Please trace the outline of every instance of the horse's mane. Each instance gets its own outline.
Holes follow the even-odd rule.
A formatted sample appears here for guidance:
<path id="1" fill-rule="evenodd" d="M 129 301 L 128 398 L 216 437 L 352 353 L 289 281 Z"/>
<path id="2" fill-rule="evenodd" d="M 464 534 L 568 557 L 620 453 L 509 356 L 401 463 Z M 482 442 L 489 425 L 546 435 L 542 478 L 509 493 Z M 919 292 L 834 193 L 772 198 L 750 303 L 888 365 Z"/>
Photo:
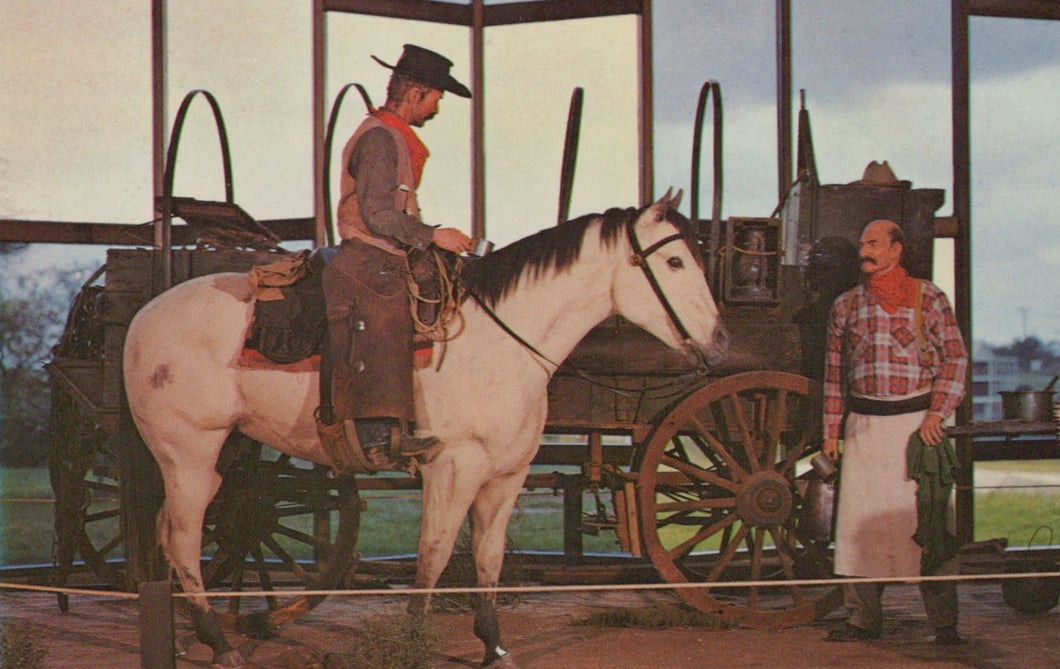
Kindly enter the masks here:
<path id="1" fill-rule="evenodd" d="M 464 286 L 488 305 L 494 306 L 516 288 L 524 275 L 533 281 L 548 271 L 558 273 L 568 268 L 579 258 L 586 232 L 593 223 L 600 221 L 600 240 L 609 249 L 629 226 L 635 223 L 645 208 L 612 208 L 602 213 L 588 214 L 537 232 L 465 265 L 461 277 Z M 665 219 L 676 225 L 695 253 L 699 251 L 694 229 L 688 219 L 674 210 L 669 210 Z"/>

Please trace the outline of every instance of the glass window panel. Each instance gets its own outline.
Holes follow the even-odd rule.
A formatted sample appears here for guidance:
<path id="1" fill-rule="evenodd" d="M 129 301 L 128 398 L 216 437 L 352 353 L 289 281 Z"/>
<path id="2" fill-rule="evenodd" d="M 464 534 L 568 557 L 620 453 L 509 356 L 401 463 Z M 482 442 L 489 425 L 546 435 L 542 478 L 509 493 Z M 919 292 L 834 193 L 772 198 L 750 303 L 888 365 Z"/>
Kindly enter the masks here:
<path id="1" fill-rule="evenodd" d="M 469 31 L 464 27 L 349 14 L 329 13 L 327 23 L 327 94 L 325 104 L 328 115 L 339 91 L 345 84 L 358 83 L 363 85 L 376 107 L 385 104 L 385 91 L 391 72 L 374 61 L 372 54 L 392 65 L 399 61 L 404 43 L 413 43 L 443 54 L 454 63 L 451 72 L 456 79 L 471 87 Z M 470 233 L 471 219 L 471 166 L 470 149 L 471 101 L 447 92 L 440 104 L 440 113 L 416 132 L 432 152 L 425 167 L 418 195 L 425 223 L 456 227 Z M 342 149 L 364 117 L 365 107 L 356 91 L 352 90 L 345 97 L 336 125 L 331 161 L 332 212 L 338 201 Z"/>
<path id="2" fill-rule="evenodd" d="M 638 206 L 638 84 L 637 23 L 634 17 L 615 17 L 487 28 L 486 33 L 485 61 L 487 233 L 490 238 L 502 244 L 556 223 L 565 131 L 573 88 L 583 87 L 584 95 L 577 159 L 569 218 L 619 207 Z"/>
<path id="3" fill-rule="evenodd" d="M 1060 22 L 1013 19 L 973 18 L 970 22 L 971 75 L 973 323 L 975 339 L 1001 346 L 1031 335 L 1044 342 L 1060 339 L 1060 312 L 1055 285 L 1047 279 L 1060 273 L 1060 241 L 1055 234 L 1055 201 L 1059 192 L 1054 159 L 1060 151 L 1060 126 L 1056 123 L 1060 100 Z"/>
<path id="4" fill-rule="evenodd" d="M 793 4 L 793 91 L 804 89 L 812 122 L 817 164 L 821 183 L 846 183 L 859 179 L 870 160 L 887 160 L 899 179 L 911 181 L 913 188 L 951 188 L 952 178 L 950 64 L 950 1 L 899 0 L 883 3 L 853 3 L 842 0 L 802 0 Z"/>
<path id="5" fill-rule="evenodd" d="M 0 79 L 2 119 L 0 135 L 0 215 L 26 219 L 78 221 L 143 222 L 151 218 L 150 4 L 129 0 L 101 3 L 24 2 L 1 0 L 0 9 Z"/>
<path id="6" fill-rule="evenodd" d="M 720 84 L 723 107 L 723 216 L 767 216 L 777 204 L 775 19 L 775 3 L 771 0 L 671 0 L 653 5 L 655 126 L 655 187 L 660 192 L 671 186 L 687 189 L 684 210 L 688 212 L 694 122 L 699 91 L 705 81 L 716 80 Z M 699 216 L 709 218 L 713 196 L 712 141 L 712 109 L 709 105 L 703 131 Z"/>
<path id="7" fill-rule="evenodd" d="M 311 13 L 306 3 L 266 0 L 249 4 L 242 0 L 186 0 L 168 3 L 168 124 L 170 129 L 181 101 L 190 90 L 205 89 L 216 98 L 224 116 L 231 152 L 235 201 L 252 215 L 261 219 L 311 216 L 313 211 L 312 84 L 311 61 L 312 56 Z M 218 200 L 224 199 L 223 170 L 216 126 L 205 98 L 193 101 L 179 143 L 173 194 Z"/>

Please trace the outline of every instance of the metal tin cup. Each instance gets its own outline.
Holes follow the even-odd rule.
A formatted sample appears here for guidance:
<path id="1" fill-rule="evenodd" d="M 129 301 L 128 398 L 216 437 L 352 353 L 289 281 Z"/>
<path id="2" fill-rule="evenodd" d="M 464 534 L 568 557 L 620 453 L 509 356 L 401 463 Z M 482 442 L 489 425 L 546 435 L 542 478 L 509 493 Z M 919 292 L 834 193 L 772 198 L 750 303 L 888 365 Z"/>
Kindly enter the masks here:
<path id="1" fill-rule="evenodd" d="M 829 483 L 835 478 L 838 471 L 835 464 L 823 453 L 820 453 L 811 458 L 810 463 L 814 471 L 822 481 Z"/>
<path id="2" fill-rule="evenodd" d="M 474 239 L 474 247 L 470 253 L 470 255 L 481 257 L 488 254 L 493 250 L 494 246 L 493 242 L 485 239 Z"/>

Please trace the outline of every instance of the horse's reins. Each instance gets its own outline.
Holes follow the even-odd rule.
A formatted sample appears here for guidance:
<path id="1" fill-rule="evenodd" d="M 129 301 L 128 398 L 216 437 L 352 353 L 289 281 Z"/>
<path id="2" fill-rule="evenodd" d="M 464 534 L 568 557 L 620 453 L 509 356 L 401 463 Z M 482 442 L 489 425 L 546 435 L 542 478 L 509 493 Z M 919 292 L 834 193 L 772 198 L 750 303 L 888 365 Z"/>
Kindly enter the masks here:
<path id="1" fill-rule="evenodd" d="M 647 261 L 648 256 L 667 244 L 677 240 L 685 240 L 685 236 L 679 233 L 671 235 L 653 244 L 646 249 L 642 249 L 633 230 L 633 222 L 626 226 L 627 233 L 633 252 L 630 258 L 630 264 L 641 267 L 646 278 L 684 343 L 696 353 L 699 363 L 695 371 L 682 375 L 678 378 L 689 376 L 703 376 L 709 371 L 701 351 L 693 345 L 691 336 L 663 292 Z M 504 332 L 537 357 L 558 369 L 561 365 L 544 354 L 509 326 L 474 292 L 468 289 L 467 293 L 476 303 Z M 573 373 L 584 380 L 619 394 L 633 396 L 673 387 L 678 384 L 674 382 L 639 388 L 635 393 L 628 389 L 601 381 L 580 368 L 571 366 Z"/>

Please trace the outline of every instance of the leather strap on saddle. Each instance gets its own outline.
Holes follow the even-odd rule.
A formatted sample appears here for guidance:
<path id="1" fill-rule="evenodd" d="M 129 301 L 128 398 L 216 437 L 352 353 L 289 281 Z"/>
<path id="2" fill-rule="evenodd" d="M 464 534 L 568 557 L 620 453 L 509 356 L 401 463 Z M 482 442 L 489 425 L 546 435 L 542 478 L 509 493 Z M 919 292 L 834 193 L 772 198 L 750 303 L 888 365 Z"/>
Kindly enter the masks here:
<path id="1" fill-rule="evenodd" d="M 403 471 L 411 475 L 415 474 L 417 467 L 416 458 L 405 458 L 398 460 L 392 460 L 387 452 L 367 453 L 364 449 L 353 420 L 347 419 L 328 424 L 323 422 L 317 416 L 316 421 L 317 433 L 323 447 L 332 462 L 332 469 L 338 475 L 373 474 L 383 471 Z M 391 444 L 397 444 L 400 429 L 394 426 Z"/>
<path id="2" fill-rule="evenodd" d="M 318 436 L 325 451 L 331 460 L 333 471 L 339 475 L 372 474 L 385 470 L 398 470 L 405 471 L 416 465 L 411 459 L 406 463 L 394 463 L 383 453 L 373 457 L 365 452 L 356 430 L 354 420 L 348 419 L 326 424 L 317 417 L 316 422 Z"/>
<path id="3" fill-rule="evenodd" d="M 352 420 L 340 421 L 329 424 L 323 422 L 317 417 L 316 424 L 318 436 L 325 451 L 331 460 L 333 471 L 339 475 L 350 474 L 375 473 L 375 470 L 370 467 L 359 441 Z"/>

